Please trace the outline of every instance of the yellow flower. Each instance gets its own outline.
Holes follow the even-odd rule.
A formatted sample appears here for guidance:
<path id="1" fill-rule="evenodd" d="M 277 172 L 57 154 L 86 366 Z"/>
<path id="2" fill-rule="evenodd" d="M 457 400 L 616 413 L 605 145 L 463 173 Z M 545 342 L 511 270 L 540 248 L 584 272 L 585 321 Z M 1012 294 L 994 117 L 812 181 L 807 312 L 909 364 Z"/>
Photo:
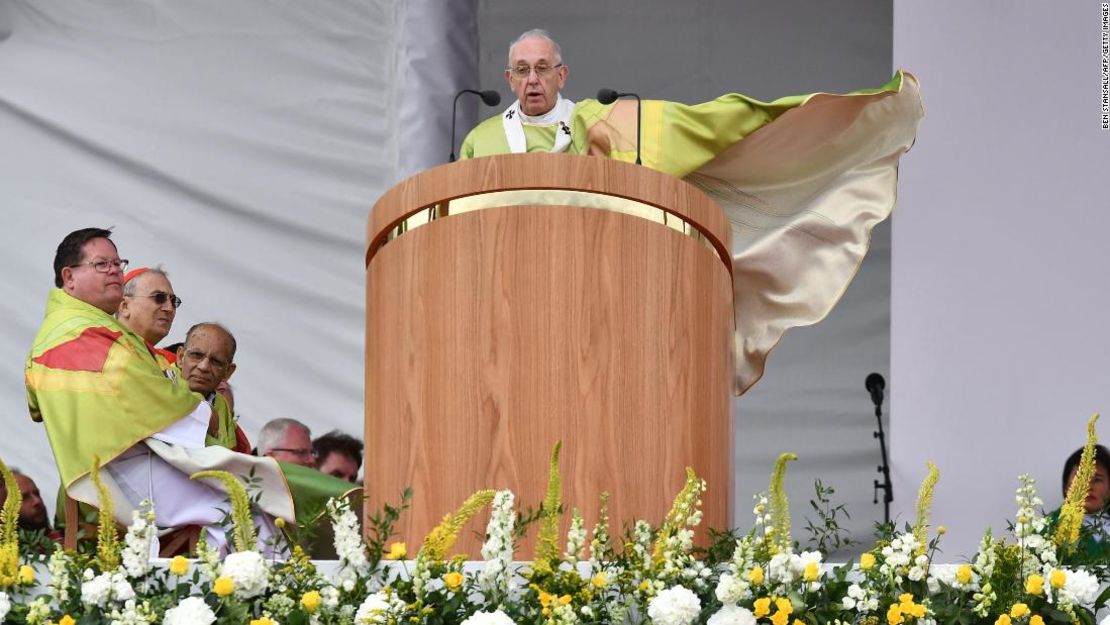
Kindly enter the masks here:
<path id="1" fill-rule="evenodd" d="M 1029 625 L 1045 625 L 1043 617 L 1035 614 L 1029 620 Z"/>
<path id="2" fill-rule="evenodd" d="M 185 575 L 190 567 L 190 563 L 189 560 L 182 556 L 179 555 L 174 557 L 171 561 L 169 568 L 174 575 L 181 576 Z"/>
<path id="3" fill-rule="evenodd" d="M 786 625 L 789 621 L 789 613 L 781 610 L 774 613 L 771 617 L 771 621 L 772 625 Z"/>
<path id="4" fill-rule="evenodd" d="M 807 623 L 801 619 L 795 618 L 791 625 L 807 625 Z"/>
<path id="5" fill-rule="evenodd" d="M 888 625 L 900 625 L 904 622 L 904 618 L 902 614 L 901 610 L 897 604 L 892 604 L 888 609 L 886 617 Z"/>
<path id="6" fill-rule="evenodd" d="M 1039 596 L 1043 594 L 1043 589 L 1044 579 L 1041 575 L 1030 575 L 1026 582 L 1025 587 L 1026 593 L 1036 596 Z"/>
<path id="7" fill-rule="evenodd" d="M 914 599 L 913 593 L 904 593 L 899 595 L 898 599 L 901 604 L 912 604 Z"/>
<path id="8" fill-rule="evenodd" d="M 817 581 L 819 574 L 819 566 L 816 562 L 810 561 L 806 566 L 804 570 L 803 577 L 804 581 L 810 582 Z"/>
<path id="9" fill-rule="evenodd" d="M 764 580 L 764 572 L 761 566 L 755 566 L 749 571 L 748 576 L 750 582 L 755 585 L 759 585 L 763 584 Z"/>
<path id="10" fill-rule="evenodd" d="M 756 618 L 762 618 L 770 613 L 770 598 L 764 597 L 756 600 L 753 605 L 753 613 Z"/>
<path id="11" fill-rule="evenodd" d="M 775 605 L 778 611 L 787 614 L 791 614 L 793 611 L 793 607 L 790 600 L 784 598 L 780 598 L 775 600 Z"/>
<path id="12" fill-rule="evenodd" d="M 1013 618 L 1021 618 L 1027 616 L 1030 612 L 1028 606 L 1024 603 L 1019 602 L 1013 605 L 1010 611 L 1010 616 Z"/>
<path id="13" fill-rule="evenodd" d="M 1066 573 L 1059 569 L 1053 569 L 1049 578 L 1050 584 L 1053 589 L 1059 589 L 1063 588 L 1066 582 Z"/>
<path id="14" fill-rule="evenodd" d="M 910 605 L 912 606 L 909 613 L 916 618 L 920 619 L 925 617 L 926 613 L 926 609 L 924 604 L 916 603 Z"/>
<path id="15" fill-rule="evenodd" d="M 250 621 L 250 625 L 274 625 L 274 621 L 266 616 L 257 619 L 253 619 Z"/>
<path id="16" fill-rule="evenodd" d="M 939 525 L 936 530 L 938 535 L 942 535 L 946 534 L 946 526 L 943 525 Z"/>
<path id="17" fill-rule="evenodd" d="M 561 605 L 567 605 L 571 603 L 572 599 L 571 595 L 565 594 L 557 598 L 557 602 Z"/>
<path id="18" fill-rule="evenodd" d="M 281 517 L 275 517 L 274 522 L 275 526 L 279 529 L 284 529 L 286 525 L 285 519 Z"/>
<path id="19" fill-rule="evenodd" d="M 389 552 L 383 558 L 387 560 L 400 560 L 406 558 L 407 552 L 406 543 L 402 542 L 394 542 L 391 543 Z"/>
<path id="20" fill-rule="evenodd" d="M 994 625 L 1011 625 L 1012 621 L 1010 616 L 1007 614 L 1002 614 L 995 621 Z"/>
<path id="21" fill-rule="evenodd" d="M 554 597 L 554 595 L 548 593 L 542 590 L 538 590 L 539 599 L 541 606 L 546 608 L 551 602 Z"/>
<path id="22" fill-rule="evenodd" d="M 604 588 L 608 585 L 608 580 L 607 575 L 603 572 L 599 572 L 592 578 L 591 582 L 594 587 L 599 589 Z"/>
<path id="23" fill-rule="evenodd" d="M 76 625 L 76 621 L 70 615 L 66 614 L 58 621 L 58 625 Z"/>
<path id="24" fill-rule="evenodd" d="M 971 566 L 964 564 L 959 567 L 956 573 L 956 580 L 961 584 L 967 585 L 972 581 L 973 573 Z"/>
<path id="25" fill-rule="evenodd" d="M 873 554 L 868 552 L 861 555 L 859 565 L 860 569 L 865 571 L 870 570 L 874 566 L 876 562 L 876 558 Z"/>
<path id="26" fill-rule="evenodd" d="M 312 614 L 317 611 L 321 603 L 321 597 L 318 591 L 313 590 L 305 593 L 302 597 L 300 603 L 308 614 Z"/>
<path id="27" fill-rule="evenodd" d="M 452 592 L 456 592 L 462 586 L 463 580 L 462 574 L 456 571 L 452 571 L 443 576 L 444 583 L 448 590 Z"/>
<path id="28" fill-rule="evenodd" d="M 34 568 L 28 565 L 23 565 L 19 569 L 18 576 L 19 583 L 23 585 L 29 585 L 34 582 L 35 574 Z"/>
<path id="29" fill-rule="evenodd" d="M 213 590 L 218 596 L 225 597 L 233 593 L 234 589 L 234 582 L 230 577 L 222 576 L 214 580 Z"/>
<path id="30" fill-rule="evenodd" d="M 638 588 L 640 592 L 647 592 L 651 587 L 651 583 L 647 580 L 642 580 L 639 585 Z"/>

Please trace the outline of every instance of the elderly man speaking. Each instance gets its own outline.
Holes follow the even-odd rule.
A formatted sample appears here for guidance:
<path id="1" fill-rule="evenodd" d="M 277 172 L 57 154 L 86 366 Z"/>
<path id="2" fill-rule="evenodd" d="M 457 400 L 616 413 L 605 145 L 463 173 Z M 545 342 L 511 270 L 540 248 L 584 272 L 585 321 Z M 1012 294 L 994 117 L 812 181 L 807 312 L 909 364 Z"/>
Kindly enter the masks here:
<path id="1" fill-rule="evenodd" d="M 558 44 L 543 30 L 528 30 L 510 44 L 505 77 L 517 99 L 502 114 L 483 121 L 468 134 L 459 151 L 463 159 L 511 153 L 540 152 L 586 154 L 633 162 L 639 155 L 644 166 L 676 176 L 702 189 L 722 206 L 732 228 L 737 392 L 745 391 L 762 375 L 765 357 L 787 328 L 815 323 L 828 313 L 855 274 L 867 250 L 873 226 L 888 216 L 895 203 L 898 159 L 912 144 L 923 113 L 916 78 L 900 71 L 883 87 L 841 95 L 823 93 L 786 97 L 766 103 L 733 92 L 698 105 L 645 99 L 639 111 L 635 101 L 623 100 L 605 104 L 591 98 L 574 103 L 559 94 L 570 75 Z"/>

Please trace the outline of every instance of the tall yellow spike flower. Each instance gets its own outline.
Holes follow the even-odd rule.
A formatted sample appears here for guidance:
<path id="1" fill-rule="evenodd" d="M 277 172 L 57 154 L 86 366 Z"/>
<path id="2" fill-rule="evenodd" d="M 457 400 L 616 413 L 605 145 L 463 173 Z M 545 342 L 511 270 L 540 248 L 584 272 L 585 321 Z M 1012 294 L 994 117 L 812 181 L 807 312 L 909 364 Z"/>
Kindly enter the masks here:
<path id="1" fill-rule="evenodd" d="M 463 526 L 479 511 L 493 500 L 495 494 L 495 490 L 480 490 L 471 495 L 455 513 L 446 515 L 439 525 L 432 529 L 425 539 L 422 547 L 418 556 L 430 561 L 441 561 L 445 559 L 447 553 L 453 546 Z"/>
<path id="2" fill-rule="evenodd" d="M 539 571 L 550 571 L 550 562 L 559 558 L 559 550 L 558 546 L 560 510 L 562 505 L 561 496 L 561 480 L 559 468 L 559 460 L 561 448 L 561 440 L 555 444 L 552 454 L 549 471 L 549 479 L 544 501 L 542 505 L 542 520 L 537 534 L 536 553 L 534 561 L 534 568 Z"/>
<path id="3" fill-rule="evenodd" d="M 791 547 L 791 524 L 788 499 L 784 485 L 787 462 L 798 459 L 794 453 L 784 453 L 779 456 L 774 467 L 769 486 L 768 493 L 771 521 L 770 525 L 773 530 L 771 549 L 773 553 L 788 551 Z"/>
<path id="4" fill-rule="evenodd" d="M 673 503 L 659 532 L 653 550 L 653 563 L 658 566 L 663 562 L 668 539 L 685 526 L 692 515 L 696 512 L 699 498 L 705 487 L 705 483 L 695 473 L 692 468 L 687 467 L 685 484 L 676 496 Z"/>
<path id="5" fill-rule="evenodd" d="M 233 534 L 236 551 L 242 552 L 254 549 L 257 543 L 254 524 L 250 509 L 250 499 L 245 487 L 237 477 L 229 472 L 216 470 L 207 470 L 192 474 L 189 478 L 195 480 L 209 478 L 218 480 L 225 485 L 231 504 L 231 514 L 233 525 Z"/>
<path id="6" fill-rule="evenodd" d="M 1060 510 L 1059 521 L 1054 539 L 1057 547 L 1072 547 L 1077 543 L 1085 511 L 1083 506 L 1095 469 L 1095 447 L 1097 443 L 1097 437 L 1095 431 L 1095 425 L 1100 415 L 1096 412 L 1089 420 L 1087 426 L 1087 440 L 1082 452 L 1080 460 Z"/>
<path id="7" fill-rule="evenodd" d="M 928 473 L 921 485 L 918 495 L 916 509 L 916 517 L 913 532 L 915 538 L 919 544 L 916 554 L 920 555 L 926 553 L 929 533 L 929 524 L 935 486 L 939 478 L 939 471 L 935 464 L 927 461 Z"/>
<path id="8" fill-rule="evenodd" d="M 4 462 L 0 459 L 0 468 L 6 488 L 7 493 L 0 516 L 0 587 L 7 587 L 13 585 L 17 579 L 19 564 L 18 521 L 19 512 L 22 502 L 22 496 L 14 475 Z"/>
<path id="9" fill-rule="evenodd" d="M 98 494 L 98 504 L 99 510 L 97 532 L 97 559 L 102 571 L 114 571 L 120 566 L 119 556 L 118 535 L 114 515 L 114 502 L 110 492 L 101 479 L 100 474 L 100 457 L 95 454 L 90 476 Z"/>

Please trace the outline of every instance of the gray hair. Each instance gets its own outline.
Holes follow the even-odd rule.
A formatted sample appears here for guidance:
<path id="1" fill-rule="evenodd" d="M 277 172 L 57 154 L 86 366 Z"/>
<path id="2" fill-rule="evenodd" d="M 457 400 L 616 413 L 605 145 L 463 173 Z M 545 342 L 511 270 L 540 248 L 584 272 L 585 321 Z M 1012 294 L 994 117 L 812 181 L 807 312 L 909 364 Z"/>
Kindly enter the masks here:
<path id="1" fill-rule="evenodd" d="M 508 49 L 508 64 L 512 66 L 512 51 L 515 46 L 526 39 L 535 38 L 543 39 L 551 43 L 555 51 L 555 63 L 562 63 L 561 48 L 557 42 L 551 37 L 547 31 L 543 29 L 536 28 L 524 32 L 511 43 Z"/>
<path id="2" fill-rule="evenodd" d="M 188 344 L 191 337 L 196 331 L 207 328 L 212 328 L 222 332 L 229 338 L 231 345 L 231 352 L 230 357 L 233 362 L 237 347 L 237 342 L 234 336 L 227 327 L 220 323 L 213 321 L 199 322 L 188 329 L 184 341 L 182 342 L 183 346 Z"/>
<path id="3" fill-rule="evenodd" d="M 160 264 L 150 268 L 145 272 L 133 278 L 125 283 L 122 291 L 124 296 L 131 297 L 136 296 L 137 283 L 143 276 L 151 274 L 161 275 L 168 280 L 168 274 Z"/>
<path id="4" fill-rule="evenodd" d="M 301 429 L 305 432 L 307 437 L 311 440 L 311 432 L 308 426 L 298 420 L 291 418 L 277 418 L 266 423 L 262 428 L 259 434 L 257 445 L 258 455 L 263 456 L 270 452 L 274 447 L 278 446 L 288 430 L 295 427 Z"/>

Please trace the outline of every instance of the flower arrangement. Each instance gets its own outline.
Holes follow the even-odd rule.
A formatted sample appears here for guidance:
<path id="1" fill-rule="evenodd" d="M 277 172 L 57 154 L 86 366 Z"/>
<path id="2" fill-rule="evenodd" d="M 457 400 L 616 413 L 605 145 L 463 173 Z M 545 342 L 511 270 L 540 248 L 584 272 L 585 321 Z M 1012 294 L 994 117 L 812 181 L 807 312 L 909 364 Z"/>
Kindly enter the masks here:
<path id="1" fill-rule="evenodd" d="M 233 552 L 221 560 L 202 538 L 196 559 L 175 558 L 162 567 L 150 563 L 154 512 L 148 501 L 139 508 L 121 541 L 114 529 L 99 528 L 95 553 L 72 553 L 58 549 L 47 555 L 21 552 L 16 526 L 20 492 L 2 461 L 0 471 L 9 487 L 0 522 L 0 622 L 33 625 L 476 625 L 588 625 L 608 623 L 671 625 L 1037 625 L 1092 624 L 1109 593 L 1098 594 L 1107 572 L 1082 560 L 1083 527 L 1075 523 L 1074 503 L 1083 499 L 1070 493 L 1059 519 L 1044 516 L 1033 479 L 1021 475 L 1012 538 L 996 538 L 988 531 L 971 561 L 954 566 L 932 563 L 945 528 L 930 526 L 930 508 L 940 472 L 931 463 L 919 493 L 916 518 L 900 532 L 891 525 L 881 527 L 876 543 L 855 562 L 832 566 L 819 549 L 804 549 L 793 539 L 789 504 L 785 492 L 786 469 L 795 456 L 783 453 L 775 464 L 768 489 L 755 497 L 753 528 L 746 535 L 720 534 L 708 549 L 695 542 L 706 484 L 691 469 L 666 518 L 657 527 L 639 520 L 620 535 L 612 534 L 604 495 L 598 521 L 589 531 L 578 510 L 569 510 L 565 535 L 559 533 L 564 514 L 557 445 L 551 457 L 547 493 L 537 513 L 521 515 L 512 491 L 480 490 L 430 532 L 409 562 L 407 545 L 389 542 L 393 523 L 406 506 L 388 507 L 368 519 L 365 538 L 346 499 L 327 504 L 338 561 L 326 575 L 292 541 L 273 549 L 280 558 L 258 552 L 249 499 L 239 477 L 216 472 L 195 476 L 222 480 L 230 494 Z M 449 556 L 460 531 L 469 520 L 486 511 L 489 515 L 479 564 Z M 533 523 L 537 534 L 536 559 L 525 564 L 514 559 L 514 542 Z M 1079 476 L 1091 471 L 1095 460 L 1090 452 L 1080 460 Z M 112 507 L 107 491 L 101 487 L 101 510 Z M 1093 417 L 1088 426 L 1088 449 L 1095 445 Z"/>

